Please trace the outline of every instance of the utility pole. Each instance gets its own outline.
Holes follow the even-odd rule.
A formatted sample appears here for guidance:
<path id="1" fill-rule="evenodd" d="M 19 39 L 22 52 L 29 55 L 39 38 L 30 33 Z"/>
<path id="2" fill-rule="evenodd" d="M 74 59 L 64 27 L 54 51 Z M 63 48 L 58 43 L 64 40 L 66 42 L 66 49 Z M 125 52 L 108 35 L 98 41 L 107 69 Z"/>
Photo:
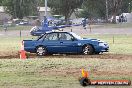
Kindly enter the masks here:
<path id="1" fill-rule="evenodd" d="M 106 0 L 106 22 L 108 22 L 108 0 Z"/>
<path id="2" fill-rule="evenodd" d="M 47 0 L 45 0 L 45 18 L 47 15 Z"/>
<path id="3" fill-rule="evenodd" d="M 14 11 L 13 16 L 14 14 L 13 19 L 14 17 L 17 18 L 16 13 L 16 6 L 15 1 L 13 1 L 14 7 Z"/>
<path id="4" fill-rule="evenodd" d="M 131 14 L 131 5 L 132 1 L 130 2 L 129 3 L 129 11 Z"/>

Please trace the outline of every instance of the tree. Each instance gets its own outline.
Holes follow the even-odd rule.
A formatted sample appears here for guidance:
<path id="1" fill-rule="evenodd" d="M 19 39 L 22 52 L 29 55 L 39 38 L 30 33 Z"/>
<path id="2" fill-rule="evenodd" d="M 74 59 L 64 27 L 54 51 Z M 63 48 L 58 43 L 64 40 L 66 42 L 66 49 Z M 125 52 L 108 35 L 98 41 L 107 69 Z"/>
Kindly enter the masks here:
<path id="1" fill-rule="evenodd" d="M 3 0 L 0 0 L 0 6 L 2 6 L 2 4 Z"/>
<path id="2" fill-rule="evenodd" d="M 112 23 L 116 23 L 116 15 L 118 15 L 120 11 L 120 9 L 122 5 L 122 0 L 109 0 L 109 12 L 110 10 L 112 17 L 113 15 Z"/>
<path id="3" fill-rule="evenodd" d="M 126 13 L 131 12 L 132 4 L 132 0 L 123 0 L 122 3 L 121 9 L 121 13 L 124 13 L 122 12 Z"/>
<path id="4" fill-rule="evenodd" d="M 105 18 L 106 16 L 106 0 L 86 0 L 82 7 L 83 9 L 82 13 L 79 15 L 82 17 L 97 18 L 102 17 L 100 18 Z M 131 7 L 130 5 L 132 4 L 131 0 L 107 0 L 108 2 L 108 16 L 110 19 L 113 15 L 113 19 L 112 22 L 115 23 L 116 23 L 116 16 L 119 15 L 124 12 L 130 12 Z"/>
<path id="5" fill-rule="evenodd" d="M 53 12 L 52 14 L 57 14 L 65 16 L 66 23 L 67 21 L 68 23 L 68 19 L 69 19 L 71 15 L 75 10 L 76 9 L 80 7 L 81 7 L 81 6 L 83 2 L 83 0 L 48 0 L 48 5 L 51 9 Z"/>
<path id="6" fill-rule="evenodd" d="M 105 4 L 104 0 L 97 0 L 99 1 L 95 0 L 87 0 L 83 3 L 82 8 L 83 10 L 80 15 L 81 17 L 94 18 L 105 17 Z"/>
<path id="7" fill-rule="evenodd" d="M 24 16 L 35 15 L 37 14 L 37 10 L 38 2 L 40 1 L 36 0 L 3 0 L 2 3 L 3 6 L 5 6 L 5 9 L 7 13 L 11 14 L 13 18 L 18 18 L 22 19 Z"/>
<path id="8" fill-rule="evenodd" d="M 130 12 L 130 7 L 129 3 L 131 3 L 131 0 L 108 0 L 109 4 L 108 8 L 109 6 L 109 10 L 110 14 L 109 15 L 113 16 L 112 23 L 116 23 L 116 16 L 121 14 L 122 13 L 126 13 Z"/>

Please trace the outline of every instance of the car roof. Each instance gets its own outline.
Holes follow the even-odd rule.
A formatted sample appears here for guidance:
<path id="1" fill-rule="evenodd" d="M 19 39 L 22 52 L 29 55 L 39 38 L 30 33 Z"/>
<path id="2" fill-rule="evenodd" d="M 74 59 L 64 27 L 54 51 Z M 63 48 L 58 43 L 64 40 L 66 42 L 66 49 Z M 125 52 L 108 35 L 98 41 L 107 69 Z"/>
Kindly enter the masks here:
<path id="1" fill-rule="evenodd" d="M 46 34 L 49 33 L 69 33 L 71 32 L 61 31 L 47 31 Z"/>

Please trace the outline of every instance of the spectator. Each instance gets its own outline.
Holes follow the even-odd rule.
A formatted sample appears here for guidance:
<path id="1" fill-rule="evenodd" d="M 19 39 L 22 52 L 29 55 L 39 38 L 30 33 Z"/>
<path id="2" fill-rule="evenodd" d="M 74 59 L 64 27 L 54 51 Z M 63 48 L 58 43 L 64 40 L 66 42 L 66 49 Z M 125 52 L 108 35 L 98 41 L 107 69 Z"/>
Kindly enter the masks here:
<path id="1" fill-rule="evenodd" d="M 82 23 L 85 30 L 86 28 L 86 17 L 83 21 L 82 19 Z"/>
<path id="2" fill-rule="evenodd" d="M 3 26 L 6 33 L 7 30 L 7 24 L 8 20 L 9 19 L 5 18 L 3 20 Z"/>

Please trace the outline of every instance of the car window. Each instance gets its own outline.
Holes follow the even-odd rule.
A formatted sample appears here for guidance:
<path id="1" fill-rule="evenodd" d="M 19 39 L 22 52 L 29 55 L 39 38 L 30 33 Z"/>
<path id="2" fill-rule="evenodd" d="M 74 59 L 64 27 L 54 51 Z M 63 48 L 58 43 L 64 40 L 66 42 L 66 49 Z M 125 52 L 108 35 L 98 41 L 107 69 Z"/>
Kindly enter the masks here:
<path id="1" fill-rule="evenodd" d="M 66 33 L 59 33 L 59 40 L 71 40 L 72 36 L 70 34 Z"/>
<path id="2" fill-rule="evenodd" d="M 45 37 L 45 40 L 58 40 L 58 38 L 57 33 L 49 33 L 51 34 L 47 34 Z"/>

